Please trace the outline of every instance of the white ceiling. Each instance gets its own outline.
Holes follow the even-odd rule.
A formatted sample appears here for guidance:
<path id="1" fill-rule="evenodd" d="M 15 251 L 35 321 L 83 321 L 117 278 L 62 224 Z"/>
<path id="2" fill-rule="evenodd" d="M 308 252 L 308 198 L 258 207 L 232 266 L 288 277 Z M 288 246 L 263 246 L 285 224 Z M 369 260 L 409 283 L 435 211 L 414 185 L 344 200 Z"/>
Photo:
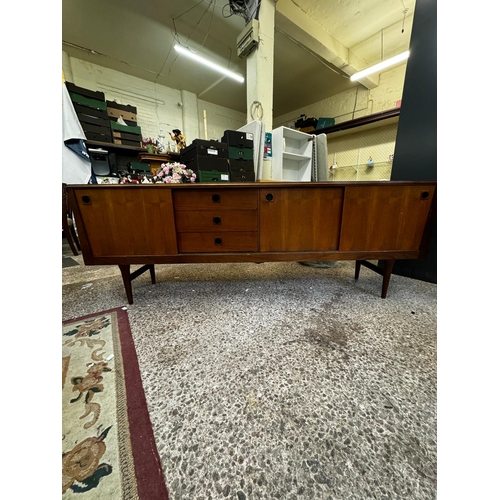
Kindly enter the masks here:
<path id="1" fill-rule="evenodd" d="M 210 69 L 205 69 L 176 53 L 173 48 L 176 38 L 189 47 L 236 72 L 246 75 L 246 61 L 236 55 L 236 39 L 246 25 L 245 18 L 230 13 L 228 0 L 62 0 L 62 50 L 74 57 L 169 87 L 194 92 L 201 99 L 246 113 L 246 84 L 240 84 L 226 78 L 217 83 L 221 76 Z M 276 117 L 358 85 L 348 79 L 350 74 L 408 49 L 416 0 L 277 0 L 276 5 L 273 109 Z M 287 17 L 290 8 L 300 15 L 302 24 L 298 25 Z M 371 85 L 376 85 L 378 76 L 372 79 Z"/>

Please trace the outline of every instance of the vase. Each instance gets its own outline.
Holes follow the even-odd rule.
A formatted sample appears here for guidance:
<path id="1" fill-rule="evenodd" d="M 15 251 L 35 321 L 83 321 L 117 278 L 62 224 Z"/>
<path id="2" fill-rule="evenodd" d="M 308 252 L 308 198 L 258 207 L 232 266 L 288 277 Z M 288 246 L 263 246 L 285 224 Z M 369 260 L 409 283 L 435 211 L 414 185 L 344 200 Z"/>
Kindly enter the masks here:
<path id="1" fill-rule="evenodd" d="M 146 145 L 147 152 L 150 154 L 154 154 L 155 152 L 154 146 L 152 145 Z"/>

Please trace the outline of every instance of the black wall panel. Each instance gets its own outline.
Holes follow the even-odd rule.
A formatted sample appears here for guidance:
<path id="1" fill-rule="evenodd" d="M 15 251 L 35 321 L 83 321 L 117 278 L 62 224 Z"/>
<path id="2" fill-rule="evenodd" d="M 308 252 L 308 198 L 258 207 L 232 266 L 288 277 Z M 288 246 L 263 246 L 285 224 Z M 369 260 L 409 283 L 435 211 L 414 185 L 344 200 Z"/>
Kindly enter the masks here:
<path id="1" fill-rule="evenodd" d="M 437 180 L 437 9 L 435 0 L 417 0 L 415 10 L 410 45 L 410 56 L 408 60 L 402 99 L 402 103 L 397 134 L 391 180 Z M 427 259 L 396 261 L 393 273 L 430 282 L 437 283 L 437 225 L 435 220 Z"/>

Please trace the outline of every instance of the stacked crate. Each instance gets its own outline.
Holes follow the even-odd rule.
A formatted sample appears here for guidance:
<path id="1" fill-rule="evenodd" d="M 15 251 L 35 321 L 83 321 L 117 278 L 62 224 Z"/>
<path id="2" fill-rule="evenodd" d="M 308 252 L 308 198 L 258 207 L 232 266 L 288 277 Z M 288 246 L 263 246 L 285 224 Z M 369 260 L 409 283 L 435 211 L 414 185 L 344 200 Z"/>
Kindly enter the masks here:
<path id="1" fill-rule="evenodd" d="M 194 139 L 191 145 L 181 150 L 180 157 L 181 162 L 196 173 L 198 182 L 229 182 L 228 148 L 226 143 L 210 140 Z"/>
<path id="2" fill-rule="evenodd" d="M 106 101 L 107 107 L 107 112 L 110 122 L 112 134 L 112 142 L 115 144 L 138 147 L 142 147 L 142 137 L 141 128 L 137 124 L 137 109 L 135 106 L 119 104 L 113 101 Z M 120 117 L 126 125 L 117 122 Z"/>
<path id="3" fill-rule="evenodd" d="M 108 116 L 104 93 L 99 91 L 93 91 L 77 86 L 70 82 L 66 82 L 66 86 L 73 104 L 74 108 L 87 140 L 112 143 L 112 138 L 110 120 Z"/>
<path id="4" fill-rule="evenodd" d="M 221 141 L 228 144 L 228 164 L 230 179 L 231 182 L 255 182 L 255 176 L 253 140 L 248 138 L 246 132 L 226 130 Z"/>

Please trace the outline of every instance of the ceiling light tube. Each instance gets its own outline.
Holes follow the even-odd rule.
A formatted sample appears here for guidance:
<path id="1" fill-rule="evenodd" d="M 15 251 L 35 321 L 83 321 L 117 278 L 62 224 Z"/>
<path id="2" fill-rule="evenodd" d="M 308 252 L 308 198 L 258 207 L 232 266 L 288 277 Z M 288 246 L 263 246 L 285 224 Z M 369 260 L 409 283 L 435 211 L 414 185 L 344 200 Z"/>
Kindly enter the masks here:
<path id="1" fill-rule="evenodd" d="M 409 58 L 409 51 L 405 51 L 405 52 L 381 62 L 354 74 L 350 78 L 351 81 L 356 81 L 369 75 L 374 73 L 379 72 L 384 69 L 394 65 L 405 60 Z"/>
<path id="2" fill-rule="evenodd" d="M 245 82 L 244 81 L 244 77 L 240 74 L 231 71 L 225 68 L 202 57 L 186 48 L 179 45 L 175 43 L 174 49 L 181 54 L 185 55 L 195 61 L 219 72 L 241 83 Z"/>

